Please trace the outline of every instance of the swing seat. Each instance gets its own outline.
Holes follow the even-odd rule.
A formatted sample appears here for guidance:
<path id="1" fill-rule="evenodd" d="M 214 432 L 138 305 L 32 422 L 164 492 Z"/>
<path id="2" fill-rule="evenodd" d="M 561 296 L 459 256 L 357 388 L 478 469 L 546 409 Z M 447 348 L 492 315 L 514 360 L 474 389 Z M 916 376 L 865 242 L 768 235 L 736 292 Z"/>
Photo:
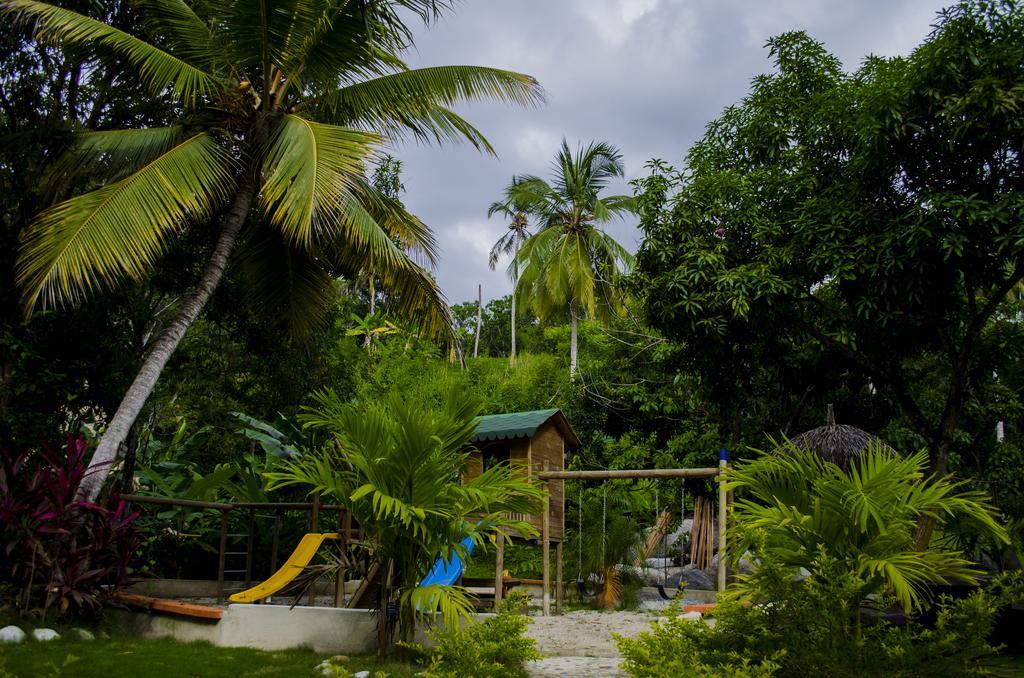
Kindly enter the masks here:
<path id="1" fill-rule="evenodd" d="M 577 590 L 581 598 L 592 598 L 596 596 L 598 591 L 600 588 L 600 583 L 577 578 L 576 583 Z"/>

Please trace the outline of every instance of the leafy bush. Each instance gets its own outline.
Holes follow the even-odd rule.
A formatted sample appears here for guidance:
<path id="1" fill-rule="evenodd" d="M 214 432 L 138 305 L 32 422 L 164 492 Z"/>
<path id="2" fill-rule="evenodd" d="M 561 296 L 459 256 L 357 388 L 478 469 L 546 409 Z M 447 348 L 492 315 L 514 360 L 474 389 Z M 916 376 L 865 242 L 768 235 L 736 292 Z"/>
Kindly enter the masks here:
<path id="1" fill-rule="evenodd" d="M 478 678 L 482 676 L 501 678 L 516 678 L 526 675 L 524 663 L 542 658 L 533 639 L 523 635 L 529 624 L 529 618 L 516 613 L 523 603 L 522 596 L 513 595 L 502 602 L 496 617 L 458 629 L 452 630 L 436 627 L 427 630 L 427 634 L 435 644 L 429 649 L 417 644 L 408 644 L 428 666 L 426 675 L 432 678 Z"/>
<path id="2" fill-rule="evenodd" d="M 751 603 L 735 595 L 723 595 L 715 612 L 716 626 L 675 616 L 653 625 L 651 630 L 635 639 L 615 638 L 624 659 L 622 666 L 630 675 L 644 678 L 685 674 L 703 676 L 800 676 L 817 675 L 840 676 L 880 675 L 893 676 L 966 676 L 983 674 L 985 661 L 997 652 L 985 639 L 991 634 L 998 610 L 1024 597 L 1024 576 L 1006 575 L 964 599 L 940 601 L 936 626 L 928 629 L 912 618 L 903 628 L 884 621 L 857 633 L 844 608 L 834 603 L 855 594 L 864 584 L 854 574 L 844 571 L 838 562 L 822 556 L 817 563 L 818 574 L 796 582 L 781 568 L 769 566 L 760 579 L 765 602 Z"/>
<path id="3" fill-rule="evenodd" d="M 84 440 L 69 438 L 63 458 L 45 446 L 37 453 L 3 454 L 0 476 L 0 572 L 7 585 L 3 591 L 15 610 L 22 614 L 41 610 L 44 616 L 51 606 L 70 616 L 98 612 L 105 596 L 127 579 L 129 562 L 137 543 L 137 534 L 132 524 L 137 514 L 129 513 L 122 501 L 114 501 L 114 510 L 92 503 L 77 501 L 76 495 L 86 469 L 85 458 L 88 446 Z"/>

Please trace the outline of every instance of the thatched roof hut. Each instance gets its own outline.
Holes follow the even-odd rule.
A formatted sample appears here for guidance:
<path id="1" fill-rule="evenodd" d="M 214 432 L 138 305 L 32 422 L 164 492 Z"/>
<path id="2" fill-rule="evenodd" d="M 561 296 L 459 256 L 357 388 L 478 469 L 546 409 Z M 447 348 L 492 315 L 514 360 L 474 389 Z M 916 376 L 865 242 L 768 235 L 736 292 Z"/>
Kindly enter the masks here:
<path id="1" fill-rule="evenodd" d="M 852 462 L 871 446 L 876 446 L 894 455 L 898 454 L 893 448 L 879 438 L 856 427 L 836 423 L 832 403 L 827 406 L 826 424 L 801 434 L 791 439 L 792 446 L 815 452 L 828 461 L 848 470 Z"/>

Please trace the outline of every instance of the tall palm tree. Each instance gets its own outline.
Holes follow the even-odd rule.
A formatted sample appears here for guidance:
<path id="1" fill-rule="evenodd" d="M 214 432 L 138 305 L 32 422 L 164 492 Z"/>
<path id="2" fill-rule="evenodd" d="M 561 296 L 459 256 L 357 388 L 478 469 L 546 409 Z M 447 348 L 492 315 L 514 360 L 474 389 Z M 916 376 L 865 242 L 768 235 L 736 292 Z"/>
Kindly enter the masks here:
<path id="1" fill-rule="evenodd" d="M 488 210 L 488 218 L 498 214 L 508 220 L 508 230 L 495 244 L 490 251 L 488 264 L 491 270 L 494 270 L 499 259 L 503 256 L 512 255 L 509 271 L 514 290 L 519 278 L 518 256 L 521 245 L 530 235 L 528 215 L 530 207 L 524 196 L 518 195 L 516 191 L 517 178 L 513 177 L 512 183 L 505 188 L 503 200 L 492 203 Z M 513 293 L 511 307 L 511 340 L 510 361 L 514 363 L 516 356 L 516 299 Z"/>
<path id="2" fill-rule="evenodd" d="M 574 153 L 564 139 L 553 166 L 552 183 L 535 176 L 519 177 L 513 188 L 514 195 L 527 206 L 539 225 L 539 230 L 522 245 L 517 258 L 520 274 L 514 294 L 542 320 L 567 313 L 571 324 L 570 378 L 575 378 L 578 362 L 578 322 L 581 315 L 604 322 L 624 310 L 619 287 L 621 276 L 632 266 L 633 256 L 600 226 L 636 210 L 634 198 L 624 195 L 600 196 L 612 178 L 623 176 L 624 170 L 621 154 L 617 148 L 604 142 L 592 142 L 586 146 L 579 145 Z"/>
<path id="3" fill-rule="evenodd" d="M 456 66 L 409 69 L 398 55 L 412 44 L 409 17 L 430 21 L 448 4 L 437 0 L 283 0 L 272 4 L 255 0 L 209 0 L 191 5 L 182 0 L 139 0 L 150 42 L 73 11 L 35 0 L 0 0 L 0 12 L 33 24 L 38 40 L 109 50 L 134 67 L 141 82 L 153 92 L 172 94 L 177 121 L 168 127 L 83 133 L 67 166 L 87 167 L 108 181 L 100 188 L 67 200 L 42 213 L 26 232 L 17 272 L 27 308 L 73 302 L 127 278 L 142 278 L 182 229 L 209 229 L 212 247 L 194 288 L 184 297 L 176 314 L 155 342 L 98 444 L 83 497 L 95 498 L 128 433 L 173 351 L 212 295 L 238 242 L 245 243 L 245 264 L 262 272 L 251 279 L 269 299 L 307 317 L 325 304 L 338 273 L 357 275 L 371 259 L 377 276 L 391 291 L 397 313 L 417 314 L 426 329 L 444 333 L 450 325 L 446 304 L 430 276 L 407 255 L 417 251 L 432 261 L 437 247 L 429 229 L 366 179 L 366 162 L 385 137 L 412 136 L 439 141 L 465 139 L 483 151 L 494 152 L 480 132 L 448 108 L 457 101 L 488 98 L 528 105 L 542 100 L 541 88 L 530 76 L 482 67 Z"/>

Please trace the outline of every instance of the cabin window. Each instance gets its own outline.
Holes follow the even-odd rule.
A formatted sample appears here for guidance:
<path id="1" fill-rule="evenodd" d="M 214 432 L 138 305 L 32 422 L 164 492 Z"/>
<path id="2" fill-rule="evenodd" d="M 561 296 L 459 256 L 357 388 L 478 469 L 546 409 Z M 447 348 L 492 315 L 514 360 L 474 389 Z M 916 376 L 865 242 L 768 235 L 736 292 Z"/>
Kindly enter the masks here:
<path id="1" fill-rule="evenodd" d="M 506 464 L 511 460 L 511 449 L 510 445 L 492 445 L 486 447 L 483 451 L 483 469 L 486 470 L 503 463 Z"/>

